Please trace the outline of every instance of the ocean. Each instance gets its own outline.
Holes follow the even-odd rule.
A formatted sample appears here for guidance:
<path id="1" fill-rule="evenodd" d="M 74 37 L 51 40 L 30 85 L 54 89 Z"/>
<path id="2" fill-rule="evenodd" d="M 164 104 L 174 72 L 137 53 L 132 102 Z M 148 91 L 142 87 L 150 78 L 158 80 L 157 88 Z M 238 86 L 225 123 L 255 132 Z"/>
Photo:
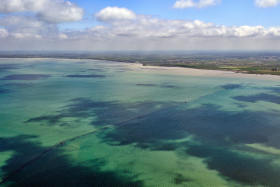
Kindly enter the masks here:
<path id="1" fill-rule="evenodd" d="M 230 72 L 160 67 L 149 67 L 139 64 L 92 60 L 32 59 L 0 59 L 0 186 L 68 186 L 111 186 L 143 186 L 238 187 L 254 187 L 259 186 L 279 187 L 280 181 L 280 82 L 280 77 L 265 75 L 248 75 Z"/>

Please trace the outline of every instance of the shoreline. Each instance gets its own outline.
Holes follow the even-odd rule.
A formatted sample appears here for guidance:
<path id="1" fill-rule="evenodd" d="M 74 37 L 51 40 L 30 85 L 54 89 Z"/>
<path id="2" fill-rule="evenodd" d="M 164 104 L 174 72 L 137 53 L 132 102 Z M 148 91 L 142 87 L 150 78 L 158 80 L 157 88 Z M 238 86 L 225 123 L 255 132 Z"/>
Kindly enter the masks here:
<path id="1" fill-rule="evenodd" d="M 217 70 L 199 69 L 191 68 L 179 67 L 175 67 L 167 66 L 169 67 L 163 66 L 142 66 L 142 69 L 151 70 L 163 70 L 159 72 L 153 71 L 155 73 L 159 73 L 164 72 L 164 74 L 169 74 L 169 75 L 173 74 L 187 76 L 203 76 L 218 77 L 237 78 L 244 78 L 261 79 L 276 80 L 280 80 L 280 76 L 267 74 L 250 74 L 237 72 L 225 70 Z"/>
<path id="2" fill-rule="evenodd" d="M 155 73 L 172 75 L 193 76 L 203 76 L 218 77 L 239 78 L 267 79 L 270 80 L 280 80 L 280 76 L 279 75 L 267 74 L 252 74 L 244 72 L 233 71 L 229 70 L 219 70 L 203 69 L 191 68 L 187 67 L 169 66 L 163 66 L 149 65 L 145 64 L 144 66 L 141 62 L 124 62 L 108 60 L 90 59 L 85 59 L 87 58 L 82 59 L 76 58 L 77 59 L 71 58 L 27 58 L 29 57 L 23 58 L 9 58 L 1 57 L 0 60 L 9 59 L 32 59 L 36 60 L 37 59 L 48 60 L 52 59 L 57 60 L 79 60 L 96 61 L 100 61 L 115 62 L 133 66 L 138 65 L 138 69 L 146 70 L 150 71 L 151 70 Z M 162 70 L 156 72 L 155 70 Z"/>

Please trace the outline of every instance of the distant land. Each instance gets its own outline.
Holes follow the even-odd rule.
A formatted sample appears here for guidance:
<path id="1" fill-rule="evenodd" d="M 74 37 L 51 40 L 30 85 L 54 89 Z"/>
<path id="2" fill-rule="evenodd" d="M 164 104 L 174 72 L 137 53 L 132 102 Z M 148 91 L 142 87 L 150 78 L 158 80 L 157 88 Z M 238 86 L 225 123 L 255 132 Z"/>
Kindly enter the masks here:
<path id="1" fill-rule="evenodd" d="M 50 58 L 73 59 L 88 59 L 112 61 L 134 63 L 140 63 L 146 66 L 158 66 L 179 67 L 214 70 L 222 70 L 252 74 L 261 74 L 280 75 L 280 51 L 58 51 L 60 52 L 52 51 L 0 51 L 0 58 Z"/>

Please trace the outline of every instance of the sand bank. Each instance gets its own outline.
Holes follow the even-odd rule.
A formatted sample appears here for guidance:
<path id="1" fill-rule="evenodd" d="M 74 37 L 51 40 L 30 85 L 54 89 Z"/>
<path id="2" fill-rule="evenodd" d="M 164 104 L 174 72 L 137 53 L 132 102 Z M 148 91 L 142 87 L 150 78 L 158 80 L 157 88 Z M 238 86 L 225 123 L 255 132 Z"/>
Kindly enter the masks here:
<path id="1" fill-rule="evenodd" d="M 174 67 L 154 66 L 144 66 L 141 64 L 128 64 L 131 66 L 137 67 L 137 68 L 147 72 L 162 74 L 174 75 L 193 76 L 201 76 L 205 77 L 209 76 L 210 77 L 219 77 L 238 78 L 260 79 L 275 80 L 280 80 L 280 76 L 272 75 L 251 74 L 242 73 L 238 73 L 230 71 L 212 70 L 200 69 L 196 69 L 180 67 Z"/>

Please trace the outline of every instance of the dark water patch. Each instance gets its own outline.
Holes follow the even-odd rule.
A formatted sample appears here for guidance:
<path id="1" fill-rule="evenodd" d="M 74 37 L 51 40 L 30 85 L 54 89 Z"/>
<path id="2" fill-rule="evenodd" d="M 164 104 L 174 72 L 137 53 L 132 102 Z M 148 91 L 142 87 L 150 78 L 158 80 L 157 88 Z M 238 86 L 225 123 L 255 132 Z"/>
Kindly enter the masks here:
<path id="1" fill-rule="evenodd" d="M 150 150 L 159 151 L 173 151 L 180 147 L 181 145 L 177 143 L 168 143 L 160 142 L 156 142 L 153 144 L 149 146 Z"/>
<path id="2" fill-rule="evenodd" d="M 257 186 L 261 185 L 273 187 L 278 187 L 280 183 L 280 167 L 273 167 L 273 159 L 268 157 L 266 159 L 262 159 L 256 158 L 252 156 L 244 155 L 229 150 L 223 147 L 221 148 L 214 147 L 207 145 L 197 145 L 195 146 L 190 146 L 187 150 L 187 154 L 198 157 L 207 159 L 203 162 L 207 163 L 209 169 L 213 170 L 217 170 L 220 174 L 228 179 L 233 180 L 240 182 L 244 184 Z"/>
<path id="3" fill-rule="evenodd" d="M 238 103 L 235 104 L 240 108 L 246 108 L 246 105 Z"/>
<path id="4" fill-rule="evenodd" d="M 51 77 L 51 75 L 41 74 L 13 74 L 15 75 L 10 75 L 3 77 L 5 78 L 0 79 L 1 80 L 34 80 L 45 79 Z"/>
<path id="5" fill-rule="evenodd" d="M 11 91 L 9 89 L 1 88 L 0 86 L 0 94 L 3 93 L 9 93 Z"/>
<path id="6" fill-rule="evenodd" d="M 269 94 L 264 93 L 260 93 L 260 94 L 245 96 L 237 96 L 232 98 L 239 101 L 250 102 L 264 101 L 273 103 L 280 104 L 280 96 Z"/>
<path id="7" fill-rule="evenodd" d="M 163 85 L 151 84 L 135 84 L 138 86 L 148 87 L 152 87 L 167 88 L 176 88 L 176 86 L 164 84 Z"/>
<path id="8" fill-rule="evenodd" d="M 173 181 L 174 181 L 175 184 L 179 185 L 184 183 L 188 183 L 188 182 L 192 181 L 192 180 L 183 176 L 182 174 L 176 173 Z"/>
<path id="9" fill-rule="evenodd" d="M 122 104 L 115 102 L 103 102 L 93 101 L 89 99 L 83 98 L 77 98 L 70 101 L 71 103 L 67 105 L 61 110 L 56 112 L 55 114 L 45 115 L 29 119 L 24 123 L 35 122 L 45 122 L 49 125 L 63 125 L 67 125 L 63 122 L 63 118 L 68 117 L 77 118 L 77 124 L 79 124 L 78 121 L 87 118 L 91 117 L 95 117 L 95 121 L 92 122 L 92 125 L 97 126 L 102 126 L 111 124 L 115 124 L 132 118 L 144 112 L 154 111 L 156 106 L 161 105 L 162 108 L 175 104 L 171 102 L 170 103 L 158 102 L 142 102 Z"/>
<path id="10" fill-rule="evenodd" d="M 92 74 L 88 75 L 68 75 L 64 77 L 75 78 L 104 78 L 107 76 L 105 75 L 95 75 Z"/>
<path id="11" fill-rule="evenodd" d="M 179 148 L 182 147 L 183 144 L 174 142 L 176 143 L 157 142 L 156 141 L 154 142 L 140 142 L 135 144 L 136 147 L 146 150 L 155 151 L 174 151 Z M 119 143 L 115 142 L 115 145 L 120 145 Z M 109 143 L 112 145 L 114 145 L 114 143 Z M 125 145 L 125 141 L 123 144 Z M 102 135 L 101 136 L 102 138 Z M 128 143 L 129 145 L 129 142 Z"/>
<path id="12" fill-rule="evenodd" d="M 23 135 L 21 135 L 16 137 L 6 138 L 0 137 L 0 153 L 2 152 L 11 151 L 15 151 L 15 152 L 12 157 L 8 161 L 4 162 L 8 164 L 2 167 L 1 166 L 1 170 L 5 171 L 6 175 L 16 170 L 22 165 L 24 164 L 31 159 L 36 156 L 36 154 L 43 152 L 45 150 L 37 143 L 31 143 L 31 140 L 37 138 L 37 136 Z"/>
<path id="13" fill-rule="evenodd" d="M 162 85 L 159 87 L 164 88 L 176 88 L 176 86 L 172 85 Z"/>
<path id="14" fill-rule="evenodd" d="M 242 88 L 242 85 L 240 84 L 229 84 L 221 86 L 220 85 L 221 88 L 228 89 L 235 89 Z"/>
<path id="15" fill-rule="evenodd" d="M 86 69 L 89 71 L 94 71 L 101 72 L 105 72 L 105 70 L 101 69 L 94 68 L 96 69 L 92 68 L 94 69 Z"/>
<path id="16" fill-rule="evenodd" d="M 10 86 L 23 87 L 31 87 L 35 85 L 36 84 L 26 83 L 7 83 L 9 84 L 4 84 L 4 86 Z"/>
<path id="17" fill-rule="evenodd" d="M 19 186 L 47 186 L 61 187 L 91 186 L 111 186 L 138 187 L 143 186 L 142 181 L 136 180 L 136 176 L 129 173 L 125 175 L 121 172 L 109 171 L 102 171 L 101 167 L 107 163 L 101 159 L 93 159 L 86 162 L 91 166 L 87 167 L 81 166 L 77 164 L 73 165 L 73 162 L 64 154 L 62 150 L 58 148 L 46 153 L 46 154 L 30 163 L 6 180 L 5 185 L 10 187 Z M 36 138 L 31 136 L 17 136 L 19 137 L 5 138 L 0 138 L 0 152 L 11 151 L 15 153 L 6 161 L 6 165 L 1 168 L 4 173 L 9 174 L 18 168 L 38 154 L 48 149 L 43 147 L 39 144 L 29 140 Z"/>
<path id="18" fill-rule="evenodd" d="M 68 115 L 59 114 L 57 115 L 50 115 L 42 116 L 34 118 L 32 118 L 26 121 L 25 123 L 34 122 L 35 122 L 48 121 L 46 122 L 50 125 L 53 124 L 53 125 L 61 121 L 59 120 L 65 117 L 72 117 Z M 66 124 L 62 125 L 65 126 L 65 125 Z"/>
<path id="19" fill-rule="evenodd" d="M 86 64 L 88 62 L 84 62 L 80 61 L 82 62 L 74 62 L 77 64 Z"/>
<path id="20" fill-rule="evenodd" d="M 122 72 L 135 71 L 133 69 L 127 68 L 117 68 L 117 70 L 116 68 L 117 72 Z"/>
<path id="21" fill-rule="evenodd" d="M 20 64 L 0 64 L 0 71 L 4 71 L 14 69 L 19 69 L 18 65 Z"/>
<path id="22" fill-rule="evenodd" d="M 171 119 L 168 120 L 163 124 L 161 120 L 154 120 L 149 117 L 150 121 L 141 118 L 134 121 L 117 127 L 116 131 L 108 131 L 100 132 L 99 135 L 103 140 L 109 144 L 113 143 L 113 145 L 125 145 L 137 143 L 138 147 L 142 146 L 142 147 L 151 149 L 161 149 L 157 148 L 156 144 L 162 140 L 168 140 L 179 139 L 184 138 L 185 133 L 184 135 L 183 131 L 178 131 L 178 129 L 171 130 L 173 125 Z M 169 123 L 168 126 L 165 124 Z"/>
<path id="23" fill-rule="evenodd" d="M 138 143 L 134 146 L 141 148 L 142 149 L 149 149 L 154 146 L 150 143 Z M 121 145 L 118 143 L 116 143 L 116 145 Z M 109 144 L 114 145 L 112 143 Z"/>
<path id="24" fill-rule="evenodd" d="M 158 85 L 154 84 L 136 84 L 137 86 L 150 87 L 156 87 Z"/>
<path id="25" fill-rule="evenodd" d="M 280 87 L 266 87 L 261 89 L 266 89 L 272 91 L 270 92 L 275 93 L 280 94 Z"/>
<path id="26" fill-rule="evenodd" d="M 114 144 L 125 145 L 135 143 L 139 145 L 148 145 L 150 149 L 154 149 L 156 144 L 165 140 L 173 140 L 185 138 L 187 135 L 194 134 L 201 141 L 211 142 L 223 145 L 231 145 L 243 143 L 268 143 L 271 138 L 280 134 L 279 123 L 279 116 L 264 112 L 252 112 L 248 111 L 238 112 L 224 111 L 219 109 L 219 107 L 211 105 L 205 105 L 199 108 L 183 110 L 179 107 L 171 107 L 134 120 L 120 126 L 117 126 L 115 130 L 106 132 L 106 131 L 100 133 L 100 136 L 108 143 L 114 142 Z"/>

